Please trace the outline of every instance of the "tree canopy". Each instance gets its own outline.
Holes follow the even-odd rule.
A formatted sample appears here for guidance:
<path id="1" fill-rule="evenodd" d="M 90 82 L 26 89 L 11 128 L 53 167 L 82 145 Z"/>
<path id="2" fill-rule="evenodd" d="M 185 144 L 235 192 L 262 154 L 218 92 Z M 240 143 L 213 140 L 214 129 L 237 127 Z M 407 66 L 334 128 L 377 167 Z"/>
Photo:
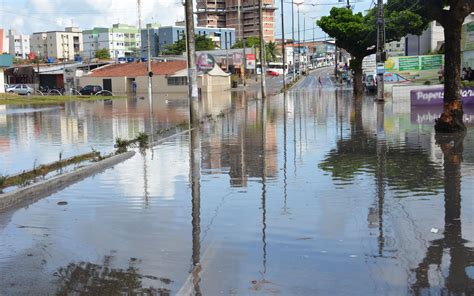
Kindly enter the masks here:
<path id="1" fill-rule="evenodd" d="M 109 59 L 111 58 L 109 50 L 105 48 L 101 48 L 103 49 L 98 49 L 95 53 L 95 58 L 102 59 Z"/>
<path id="2" fill-rule="evenodd" d="M 335 7 L 331 9 L 329 16 L 325 16 L 317 21 L 318 26 L 331 37 L 336 38 L 336 45 L 344 49 L 351 54 L 352 58 L 351 68 L 355 71 L 357 77 L 354 80 L 354 89 L 356 93 L 360 93 L 362 89 L 362 82 L 361 78 L 362 72 L 362 61 L 364 57 L 376 52 L 377 29 L 376 22 L 376 8 L 370 9 L 366 15 L 359 13 L 353 13 L 352 9 Z M 386 42 L 396 41 L 409 34 L 420 35 L 428 24 L 428 20 L 420 15 L 396 5 L 390 5 L 390 1 L 385 5 L 386 37 Z"/>
<path id="3" fill-rule="evenodd" d="M 176 42 L 167 46 L 166 47 L 166 48 L 162 53 L 166 55 L 179 55 L 184 54 L 182 53 L 186 51 L 186 41 L 184 37 Z M 195 35 L 195 43 L 196 51 L 208 50 L 212 50 L 215 49 L 215 45 L 211 38 L 207 36 L 201 35 Z"/>

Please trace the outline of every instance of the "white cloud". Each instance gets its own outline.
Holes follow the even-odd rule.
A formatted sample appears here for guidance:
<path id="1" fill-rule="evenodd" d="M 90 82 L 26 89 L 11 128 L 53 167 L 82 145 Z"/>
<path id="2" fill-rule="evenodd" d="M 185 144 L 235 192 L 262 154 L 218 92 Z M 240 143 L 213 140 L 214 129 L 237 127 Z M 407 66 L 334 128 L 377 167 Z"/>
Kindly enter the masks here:
<path id="1" fill-rule="evenodd" d="M 29 34 L 35 32 L 41 31 L 60 30 L 67 26 L 73 24 L 83 29 L 89 29 L 93 27 L 109 27 L 114 23 L 120 22 L 135 25 L 137 24 L 137 15 L 136 0 L 30 0 L 1 0 L 0 2 L 2 9 L 0 12 L 0 27 L 7 29 L 14 28 L 17 32 Z M 181 0 L 142 0 L 142 15 L 143 23 L 154 22 L 164 25 L 171 25 L 177 20 L 183 18 L 184 10 L 181 4 Z"/>

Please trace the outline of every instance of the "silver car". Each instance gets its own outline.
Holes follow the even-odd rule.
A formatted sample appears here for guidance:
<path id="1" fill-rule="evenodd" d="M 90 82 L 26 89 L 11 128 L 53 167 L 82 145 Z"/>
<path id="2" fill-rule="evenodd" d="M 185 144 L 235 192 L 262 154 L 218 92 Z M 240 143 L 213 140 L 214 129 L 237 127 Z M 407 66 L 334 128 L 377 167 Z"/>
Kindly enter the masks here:
<path id="1" fill-rule="evenodd" d="M 30 87 L 26 85 L 22 84 L 17 84 L 19 85 L 14 85 L 6 89 L 6 92 L 9 93 L 15 93 L 21 95 L 30 95 L 32 94 L 34 90 Z"/>

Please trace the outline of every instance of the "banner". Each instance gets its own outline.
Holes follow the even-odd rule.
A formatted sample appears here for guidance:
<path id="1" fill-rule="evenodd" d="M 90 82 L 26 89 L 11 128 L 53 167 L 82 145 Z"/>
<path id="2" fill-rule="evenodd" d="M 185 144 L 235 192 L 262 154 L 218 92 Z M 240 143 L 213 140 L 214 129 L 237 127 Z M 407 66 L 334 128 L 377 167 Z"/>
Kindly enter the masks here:
<path id="1" fill-rule="evenodd" d="M 205 53 L 202 53 L 197 55 L 196 62 L 197 71 L 201 73 L 206 73 L 210 71 L 214 68 L 215 64 L 215 60 L 213 56 L 209 54 Z"/>
<path id="2" fill-rule="evenodd" d="M 410 94 L 411 100 L 411 106 L 424 106 L 443 105 L 444 93 L 444 88 L 434 88 L 430 89 L 411 90 Z M 461 92 L 463 104 L 466 105 L 474 104 L 474 87 L 466 87 Z"/>
<path id="3" fill-rule="evenodd" d="M 256 68 L 256 55 L 254 54 L 247 54 L 246 57 L 246 69 L 253 70 Z"/>

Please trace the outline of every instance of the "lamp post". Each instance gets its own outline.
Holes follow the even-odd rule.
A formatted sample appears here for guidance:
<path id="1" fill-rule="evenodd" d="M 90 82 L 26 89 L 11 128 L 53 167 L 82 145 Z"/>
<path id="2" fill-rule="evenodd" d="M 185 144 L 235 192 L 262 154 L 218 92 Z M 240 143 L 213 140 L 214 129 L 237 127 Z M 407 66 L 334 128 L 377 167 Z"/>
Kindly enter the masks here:
<path id="1" fill-rule="evenodd" d="M 297 5 L 297 20 L 298 24 L 297 26 L 298 34 L 298 75 L 301 75 L 301 46 L 300 27 L 300 5 L 304 3 L 304 0 L 298 0 L 293 2 Z"/>

